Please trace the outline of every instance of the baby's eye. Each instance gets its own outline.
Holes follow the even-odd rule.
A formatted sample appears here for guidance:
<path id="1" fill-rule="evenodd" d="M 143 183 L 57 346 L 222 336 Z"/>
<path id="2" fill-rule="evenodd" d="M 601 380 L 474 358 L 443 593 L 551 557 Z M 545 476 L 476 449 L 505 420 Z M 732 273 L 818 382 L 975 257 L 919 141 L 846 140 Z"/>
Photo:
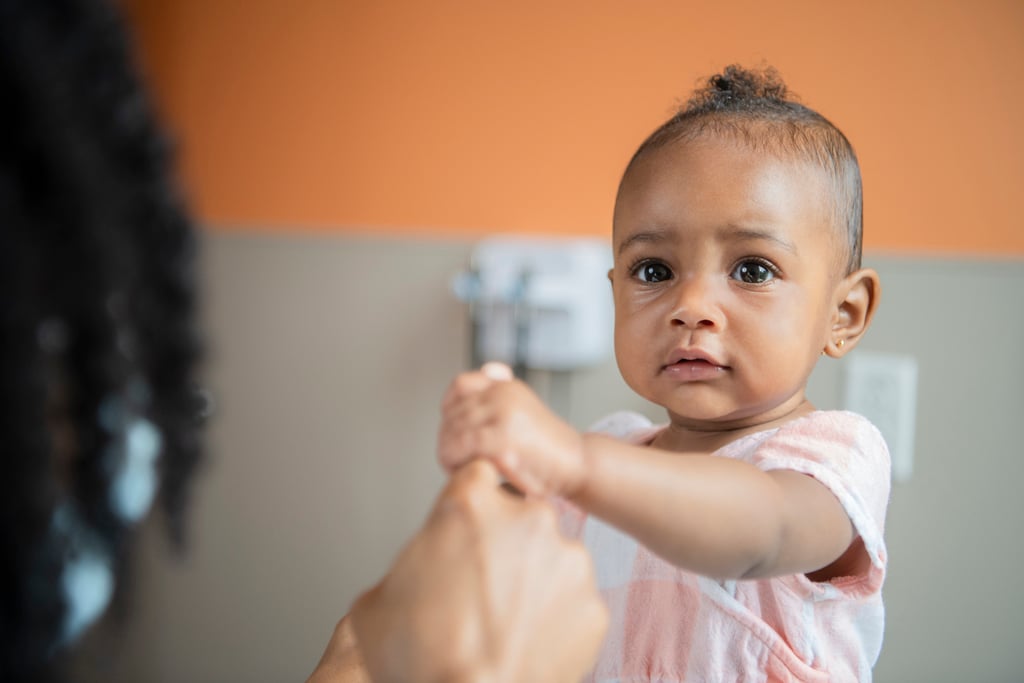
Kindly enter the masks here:
<path id="1" fill-rule="evenodd" d="M 665 281 L 672 278 L 672 271 L 665 265 L 660 262 L 648 262 L 640 263 L 634 270 L 633 275 L 643 282 L 654 283 Z"/>
<path id="2" fill-rule="evenodd" d="M 731 274 L 732 278 L 747 284 L 763 284 L 774 278 L 776 274 L 775 269 L 767 263 L 757 260 L 745 260 L 738 264 Z"/>

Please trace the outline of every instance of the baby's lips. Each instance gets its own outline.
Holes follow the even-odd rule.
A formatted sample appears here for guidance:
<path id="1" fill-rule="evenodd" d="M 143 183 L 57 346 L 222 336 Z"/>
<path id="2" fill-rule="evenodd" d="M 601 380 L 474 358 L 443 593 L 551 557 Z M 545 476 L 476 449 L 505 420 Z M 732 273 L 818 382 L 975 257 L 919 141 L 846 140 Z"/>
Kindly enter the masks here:
<path id="1" fill-rule="evenodd" d="M 667 360 L 665 367 L 668 367 L 684 361 L 701 361 L 717 367 L 726 367 L 724 363 L 720 362 L 715 356 L 708 352 L 696 347 L 682 348 L 674 350 Z"/>

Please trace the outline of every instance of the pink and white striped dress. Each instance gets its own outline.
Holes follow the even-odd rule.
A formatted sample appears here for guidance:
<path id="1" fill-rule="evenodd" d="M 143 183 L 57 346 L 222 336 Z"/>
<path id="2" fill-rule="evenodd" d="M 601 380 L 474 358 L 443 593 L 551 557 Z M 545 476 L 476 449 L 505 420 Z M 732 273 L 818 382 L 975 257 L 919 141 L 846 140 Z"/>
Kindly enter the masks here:
<path id="1" fill-rule="evenodd" d="M 884 440 L 873 425 L 858 414 L 836 411 L 818 411 L 777 428 L 742 437 L 714 454 L 748 462 L 764 470 L 787 469 L 809 474 L 829 488 L 843 505 L 863 543 L 871 564 L 864 574 L 815 583 L 803 575 L 721 582 L 684 571 L 665 561 L 623 533 L 567 503 L 560 504 L 563 532 L 584 542 L 593 556 L 598 582 L 611 614 L 611 626 L 593 671 L 584 680 L 590 682 L 747 682 L 804 681 L 840 683 L 869 681 L 881 648 L 884 620 L 881 592 L 886 566 L 886 551 L 883 538 L 884 522 L 890 487 L 890 459 Z M 636 413 L 617 413 L 592 428 L 639 444 L 650 443 L 661 428 Z"/>

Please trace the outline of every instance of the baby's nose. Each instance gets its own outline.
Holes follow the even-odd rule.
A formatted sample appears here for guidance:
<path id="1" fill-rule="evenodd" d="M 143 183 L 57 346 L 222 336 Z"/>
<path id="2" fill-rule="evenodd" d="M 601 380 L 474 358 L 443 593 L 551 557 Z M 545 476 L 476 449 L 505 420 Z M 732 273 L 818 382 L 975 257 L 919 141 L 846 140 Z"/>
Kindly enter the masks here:
<path id="1" fill-rule="evenodd" d="M 670 317 L 670 323 L 674 326 L 683 326 L 695 329 L 699 328 L 716 327 L 721 324 L 721 311 L 717 301 L 714 285 L 699 277 L 691 277 L 678 280 L 676 295 Z"/>

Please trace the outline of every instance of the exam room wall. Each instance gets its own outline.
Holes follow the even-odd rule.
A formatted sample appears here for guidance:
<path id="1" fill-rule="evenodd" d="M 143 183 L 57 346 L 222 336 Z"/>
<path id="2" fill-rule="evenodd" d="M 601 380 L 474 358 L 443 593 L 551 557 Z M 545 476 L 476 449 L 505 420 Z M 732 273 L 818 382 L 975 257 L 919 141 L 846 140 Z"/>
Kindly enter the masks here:
<path id="1" fill-rule="evenodd" d="M 450 276 L 464 266 L 473 242 L 461 239 L 397 239 L 366 235 L 261 235 L 210 230 L 203 233 L 207 325 L 211 346 L 209 381 L 218 399 L 209 432 L 210 456 L 192 505 L 190 546 L 184 559 L 174 559 L 159 534 L 159 517 L 145 530 L 127 620 L 121 632 L 106 628 L 91 634 L 78 664 L 82 681 L 217 682 L 302 680 L 316 662 L 333 626 L 358 592 L 372 584 L 422 519 L 443 478 L 433 459 L 439 397 L 453 374 L 465 367 L 468 355 L 465 310 L 447 291 Z M 1014 589 L 1024 557 L 1017 527 L 1024 516 L 1024 466 L 1019 429 L 1024 414 L 1021 294 L 1024 289 L 1024 261 L 941 258 L 896 258 L 867 254 L 884 281 L 883 304 L 863 348 L 913 354 L 921 363 L 914 476 L 894 486 L 887 525 L 890 571 L 885 590 L 888 618 L 885 646 L 875 675 L 878 683 L 981 683 L 1020 680 L 1024 663 L 1018 635 L 1024 631 L 1024 592 Z M 648 410 L 621 382 L 612 361 L 569 377 L 568 417 L 579 426 L 620 407 Z M 823 359 L 812 381 L 811 398 L 821 407 L 839 406 L 842 363 Z"/>

